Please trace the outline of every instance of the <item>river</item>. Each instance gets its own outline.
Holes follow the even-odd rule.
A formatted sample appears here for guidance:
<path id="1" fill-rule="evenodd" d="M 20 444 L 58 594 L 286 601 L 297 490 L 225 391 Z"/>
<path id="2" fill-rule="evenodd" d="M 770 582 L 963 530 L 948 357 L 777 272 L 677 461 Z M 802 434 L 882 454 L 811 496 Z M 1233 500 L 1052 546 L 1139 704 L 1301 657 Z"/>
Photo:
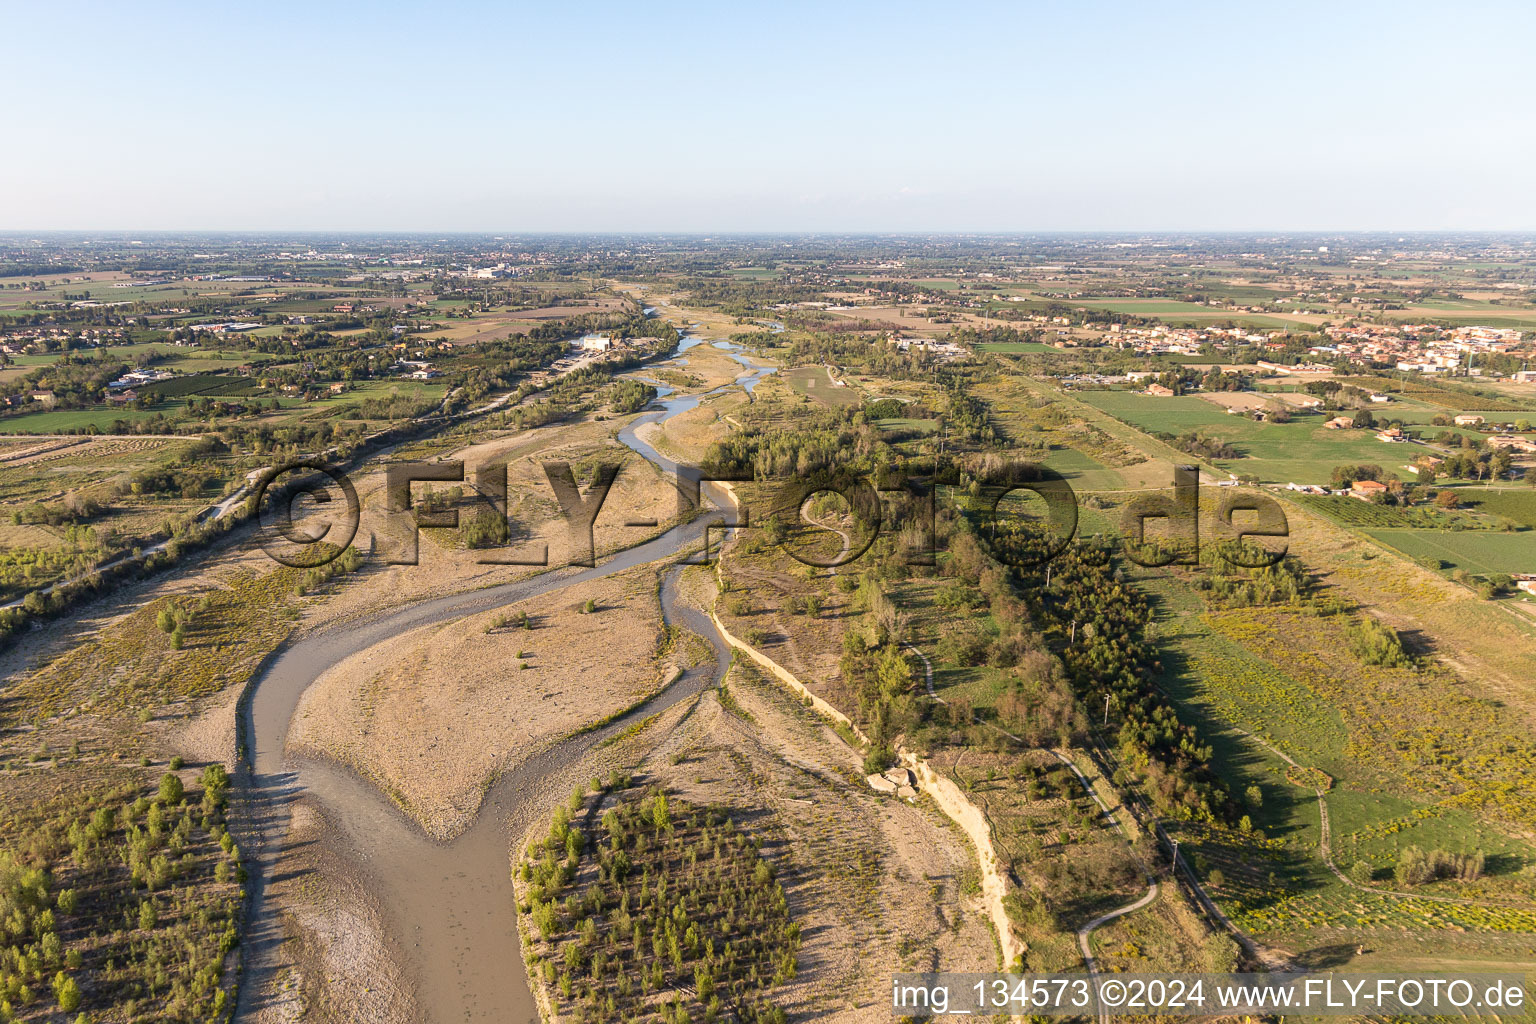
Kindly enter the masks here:
<path id="1" fill-rule="evenodd" d="M 663 571 L 661 587 L 662 618 L 705 637 L 715 650 L 715 664 L 688 670 L 649 703 L 600 729 L 556 743 L 519 764 L 490 786 L 474 824 L 448 843 L 432 840 L 371 784 L 346 769 L 316 758 L 287 756 L 286 742 L 292 716 L 305 690 L 321 674 L 344 659 L 409 630 L 489 610 L 653 562 L 674 559 L 699 544 L 730 498 L 705 484 L 706 513 L 588 569 L 561 568 L 505 585 L 425 600 L 363 620 L 337 624 L 288 645 L 268 663 L 241 706 L 241 733 L 250 748 L 237 776 L 243 843 L 251 872 L 245 967 L 235 1019 L 254 1021 L 261 996 L 273 980 L 284 932 L 265 894 L 281 854 L 293 803 L 303 796 L 313 800 L 380 906 L 423 1020 L 519 1022 L 539 1019 L 520 954 L 510 870 L 512 846 L 523 830 L 587 775 L 582 760 L 604 741 L 640 719 L 689 699 L 717 682 L 729 660 L 727 648 L 707 616 L 679 602 L 676 590 L 681 564 Z M 634 434 L 637 428 L 696 407 L 705 395 L 676 395 L 668 387 L 656 402 L 661 408 L 643 413 L 618 433 L 621 441 L 671 475 L 680 467 Z M 739 386 L 748 391 L 774 369 L 732 352 L 748 373 L 706 395 Z M 686 338 L 679 352 L 700 342 Z"/>

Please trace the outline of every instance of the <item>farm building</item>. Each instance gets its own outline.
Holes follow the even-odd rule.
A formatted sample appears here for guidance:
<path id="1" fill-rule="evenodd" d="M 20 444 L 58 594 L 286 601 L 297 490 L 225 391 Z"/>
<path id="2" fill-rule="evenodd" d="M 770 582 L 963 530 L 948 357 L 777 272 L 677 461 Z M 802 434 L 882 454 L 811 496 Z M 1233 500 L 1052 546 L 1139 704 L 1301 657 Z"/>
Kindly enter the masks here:
<path id="1" fill-rule="evenodd" d="M 1170 397 L 1174 395 L 1174 390 L 1156 383 L 1150 385 L 1145 389 L 1144 393 L 1151 396 L 1162 397 Z"/>
<path id="2" fill-rule="evenodd" d="M 1343 429 L 1350 429 L 1353 425 L 1352 418 L 1340 416 L 1329 420 L 1325 424 L 1325 428 L 1334 430 Z"/>
<path id="3" fill-rule="evenodd" d="M 1384 495 L 1387 490 L 1386 485 L 1378 481 L 1368 480 L 1361 480 L 1353 483 L 1350 488 L 1350 496 L 1367 501 L 1379 495 Z"/>
<path id="4" fill-rule="evenodd" d="M 1473 427 L 1482 425 L 1485 421 L 1483 416 L 1474 414 L 1460 414 L 1455 416 L 1453 421 L 1456 426 Z"/>
<path id="5" fill-rule="evenodd" d="M 1487 443 L 1490 448 L 1499 448 L 1528 453 L 1536 453 L 1536 441 L 1530 438 L 1507 435 L 1499 435 L 1488 438 Z"/>

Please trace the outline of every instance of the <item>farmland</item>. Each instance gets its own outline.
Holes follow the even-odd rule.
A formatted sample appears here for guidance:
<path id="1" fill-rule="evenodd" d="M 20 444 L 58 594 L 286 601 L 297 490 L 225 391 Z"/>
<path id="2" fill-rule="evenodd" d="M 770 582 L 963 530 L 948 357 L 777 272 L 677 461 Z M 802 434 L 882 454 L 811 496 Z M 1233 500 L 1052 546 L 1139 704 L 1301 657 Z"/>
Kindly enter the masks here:
<path id="1" fill-rule="evenodd" d="M 1447 958 L 1505 947 L 1505 940 L 1536 929 L 1536 903 L 1530 909 L 1449 905 L 1351 889 L 1317 859 L 1320 821 L 1311 789 L 1298 789 L 1281 754 L 1325 773 L 1333 860 L 1369 885 L 1393 888 L 1390 872 L 1409 845 L 1424 849 L 1483 850 L 1499 867 L 1477 884 L 1423 891 L 1473 897 L 1528 897 L 1525 869 L 1536 861 L 1536 849 L 1506 833 L 1490 831 L 1463 796 L 1439 797 L 1425 789 L 1416 769 L 1370 755 L 1383 748 L 1403 750 L 1413 742 L 1368 740 L 1357 733 L 1369 720 L 1430 714 L 1448 725 L 1462 714 L 1453 703 L 1422 709 L 1399 705 L 1385 674 L 1369 672 L 1354 685 L 1370 695 L 1365 702 L 1344 697 L 1334 684 L 1320 685 L 1333 671 L 1359 672 L 1331 659 L 1327 670 L 1311 667 L 1314 656 L 1343 642 L 1326 636 L 1340 626 L 1329 619 L 1302 621 L 1291 613 L 1237 610 L 1199 614 L 1201 600 L 1180 574 L 1149 573 L 1144 584 L 1157 597 L 1165 669 L 1164 684 L 1214 741 L 1215 761 L 1243 798 L 1251 829 L 1180 825 L 1173 829 L 1216 895 L 1241 926 L 1282 945 L 1365 939 L 1378 949 L 1370 961 L 1385 966 L 1407 962 L 1413 945 L 1385 939 L 1399 929 L 1431 929 L 1450 923 L 1479 938 L 1466 940 L 1466 954 L 1444 949 Z M 1461 749 L 1485 728 L 1468 724 L 1460 742 L 1442 734 L 1446 750 Z"/>
<path id="2" fill-rule="evenodd" d="M 1463 501 L 1480 512 L 1494 515 L 1536 530 L 1536 489 L 1529 488 L 1515 489 L 1508 488 L 1494 489 L 1460 488 L 1457 494 Z"/>
<path id="3" fill-rule="evenodd" d="M 1390 462 L 1394 455 L 1407 456 L 1376 440 L 1371 432 L 1356 430 L 1331 430 L 1323 427 L 1323 417 L 1302 414 L 1288 423 L 1259 422 L 1225 413 L 1211 403 L 1195 397 L 1158 398 L 1131 392 L 1085 391 L 1075 397 L 1143 431 L 1162 434 L 1203 433 L 1223 440 L 1235 446 L 1241 458 L 1210 460 L 1212 464 L 1235 474 L 1251 474 L 1268 483 L 1327 483 L 1330 468 L 1337 464 Z"/>
<path id="4" fill-rule="evenodd" d="M 785 369 L 779 376 L 796 393 L 825 406 L 841 407 L 859 404 L 862 400 L 859 390 L 854 386 L 837 380 L 827 367 L 818 366 Z"/>
<path id="5" fill-rule="evenodd" d="M 1353 259 L 1282 240 L 1192 240 L 1175 250 L 1097 240 L 352 239 L 349 258 L 299 258 L 269 239 L 155 243 L 167 283 L 125 289 L 138 249 L 72 249 L 80 270 L 5 286 L 0 462 L 0 596 L 17 600 L 0 712 L 0 793 L 28 836 L 97 836 L 44 851 L 59 883 L 82 877 L 96 851 L 119 861 L 67 917 L 51 887 L 60 957 L 28 976 L 27 1019 L 51 1013 L 76 976 L 92 1020 L 163 1019 L 218 1010 L 221 954 L 245 863 L 223 840 L 246 827 L 263 885 L 248 924 L 276 942 L 251 945 L 242 986 L 261 1013 L 405 1021 L 466 1010 L 503 985 L 567 1020 L 864 1020 L 878 1008 L 892 969 L 1082 971 L 1084 945 L 1107 970 L 1228 970 L 1271 960 L 1298 966 L 1531 965 L 1536 923 L 1536 655 L 1528 602 L 1496 578 L 1536 559 L 1520 417 L 1536 393 L 1516 378 L 1531 339 L 1453 330 L 1438 316 L 1522 315 L 1528 303 L 1517 260 Z M 355 546 L 325 570 L 278 567 L 241 533 L 204 535 L 198 517 L 266 465 L 301 456 L 349 463 L 376 444 L 391 461 L 465 461 L 466 479 L 415 485 L 417 516 L 461 512 L 460 525 L 423 528 L 415 565 L 386 564 L 411 516 L 384 511 L 384 466 L 356 459 L 362 515 Z M 733 472 L 744 527 L 712 544 L 715 565 L 676 568 L 664 543 L 610 565 L 617 552 L 676 529 L 690 551 L 703 532 L 642 450 Z M 1118 538 L 1127 507 L 1200 461 L 1202 558 L 1151 569 Z M 1276 501 L 1289 519 L 1291 560 L 1272 570 L 1236 570 L 1209 528 L 1226 498 Z M 829 471 L 869 476 L 937 476 L 933 518 L 897 487 L 879 491 L 879 513 L 820 492 L 799 509 L 774 507 L 789 483 Z M 990 517 L 993 489 L 1030 480 L 1037 464 L 1062 474 L 1079 499 L 1076 537 L 1045 565 L 1013 561 L 1039 548 L 1041 499 L 1020 488 Z M 245 822 L 192 813 L 206 767 L 245 761 L 283 797 Z M 561 519 L 547 464 L 559 460 L 590 502 L 602 463 L 623 466 L 592 526 L 595 567 L 564 569 L 583 538 Z M 106 581 L 88 603 L 40 589 L 171 537 L 152 570 Z M 506 463 L 505 523 L 486 511 L 469 478 Z M 1333 478 L 1384 486 L 1373 502 L 1283 489 Z M 657 380 L 697 403 L 671 417 L 647 401 Z M 545 545 L 554 571 L 485 559 Z M 746 393 L 735 350 L 777 369 Z M 161 845 L 135 858 L 155 804 Z M 169 772 L 192 792 L 179 802 L 156 788 Z M 1399 423 L 1417 443 L 1385 444 L 1375 432 Z M 1491 421 L 1455 428 L 1450 415 L 1479 407 Z M 1395 371 L 1408 358 L 1444 358 L 1439 370 Z M 1498 243 L 1432 240 L 1474 256 Z M 1387 302 L 1425 317 L 1404 332 Z M 375 826 L 399 840 L 365 849 Z"/>
<path id="6" fill-rule="evenodd" d="M 1450 532 L 1438 530 L 1403 529 L 1371 529 L 1366 532 L 1373 538 L 1415 559 L 1437 562 L 1447 569 L 1459 569 L 1482 575 L 1505 573 L 1536 573 L 1536 530 L 1511 534 L 1480 532 Z"/>
<path id="7" fill-rule="evenodd" d="M 1440 531 L 1499 530 L 1507 521 L 1501 516 L 1478 514 L 1458 509 L 1443 509 L 1431 506 L 1404 507 L 1372 504 L 1352 497 L 1337 495 L 1300 495 L 1295 499 L 1310 509 L 1341 525 L 1358 528 L 1389 529 L 1414 529 Z M 1492 509 L 1479 504 L 1479 511 Z"/>

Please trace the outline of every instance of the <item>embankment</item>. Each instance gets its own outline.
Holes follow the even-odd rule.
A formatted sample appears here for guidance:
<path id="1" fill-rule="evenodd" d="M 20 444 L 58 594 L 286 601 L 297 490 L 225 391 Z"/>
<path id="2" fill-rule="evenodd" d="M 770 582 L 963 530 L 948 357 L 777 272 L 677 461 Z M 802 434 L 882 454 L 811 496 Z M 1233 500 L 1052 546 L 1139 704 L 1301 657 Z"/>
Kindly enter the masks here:
<path id="1" fill-rule="evenodd" d="M 1011 931 L 1005 905 L 1006 887 L 991 840 L 991 831 L 983 811 L 967 799 L 955 783 L 932 769 L 926 761 L 903 749 L 898 751 L 902 761 L 912 769 L 922 790 L 928 794 L 943 813 L 957 825 L 976 849 L 984 904 L 998 940 L 1004 968 L 1010 966 L 1024 950 Z M 821 715 L 845 727 L 863 743 L 868 744 L 870 740 L 845 714 L 814 694 L 788 670 L 730 633 L 712 609 L 711 617 L 722 638 L 804 699 Z"/>

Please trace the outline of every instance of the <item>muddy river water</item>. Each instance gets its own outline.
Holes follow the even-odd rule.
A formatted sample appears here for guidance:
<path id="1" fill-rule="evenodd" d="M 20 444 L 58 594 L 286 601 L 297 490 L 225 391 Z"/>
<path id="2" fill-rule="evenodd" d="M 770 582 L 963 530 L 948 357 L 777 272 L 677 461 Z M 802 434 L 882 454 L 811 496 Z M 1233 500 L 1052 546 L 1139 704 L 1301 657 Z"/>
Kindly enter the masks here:
<path id="1" fill-rule="evenodd" d="M 715 649 L 715 664 L 691 669 L 642 707 L 600 729 L 555 743 L 518 764 L 491 784 L 474 824 L 448 843 L 431 839 L 371 784 L 346 769 L 318 759 L 289 756 L 285 748 L 290 722 L 307 686 L 338 662 L 409 630 L 489 610 L 653 562 L 673 562 L 700 545 L 709 524 L 720 524 L 729 497 L 703 486 L 704 513 L 647 542 L 620 552 L 591 569 L 562 568 L 504 585 L 425 600 L 363 620 L 341 623 L 291 643 L 270 661 L 241 706 L 241 735 L 249 750 L 238 777 L 251 891 L 245 954 L 247 960 L 235 1019 L 251 1022 L 278 966 L 283 934 L 276 909 L 265 897 L 289 826 L 291 805 L 302 797 L 313 801 L 378 904 L 421 1020 L 436 1022 L 489 1021 L 512 1024 L 539 1019 L 520 954 L 510 870 L 512 847 L 528 824 L 581 780 L 582 759 L 609 738 L 640 719 L 686 701 L 717 681 L 729 659 L 726 649 L 708 617 L 677 599 L 681 563 L 662 571 L 661 600 L 664 619 L 705 637 Z M 658 410 L 647 411 L 620 432 L 621 441 L 671 475 L 678 466 L 635 435 L 635 429 L 695 407 L 703 396 L 677 396 L 663 388 Z M 724 388 L 751 388 L 771 370 L 733 352 L 747 372 Z M 698 343 L 689 337 L 680 350 Z"/>

